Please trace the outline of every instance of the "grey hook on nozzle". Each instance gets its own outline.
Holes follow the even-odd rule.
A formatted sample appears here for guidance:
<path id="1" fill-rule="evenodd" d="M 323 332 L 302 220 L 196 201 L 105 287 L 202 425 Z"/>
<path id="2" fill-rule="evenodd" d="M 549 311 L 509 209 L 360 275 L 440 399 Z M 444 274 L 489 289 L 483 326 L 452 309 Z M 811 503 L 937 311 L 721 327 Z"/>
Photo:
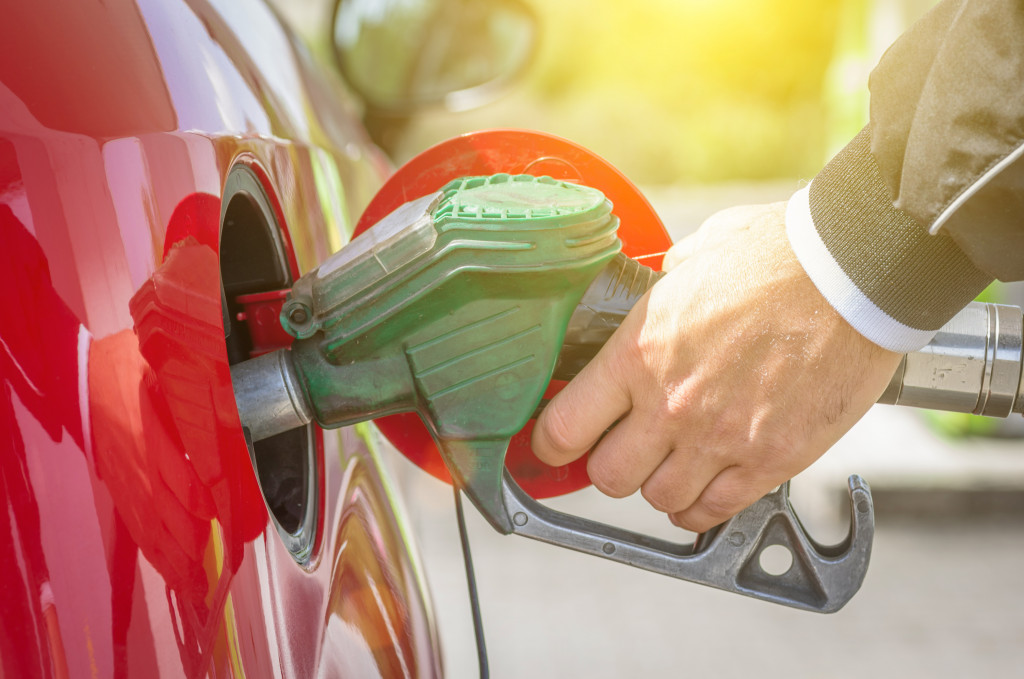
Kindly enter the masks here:
<path id="1" fill-rule="evenodd" d="M 528 497 L 506 472 L 503 487 L 505 505 L 514 533 L 664 575 L 808 611 L 827 613 L 838 611 L 855 595 L 863 582 L 870 559 L 874 533 L 873 502 L 868 484 L 857 475 L 849 478 L 851 521 L 849 534 L 839 545 L 821 546 L 807 534 L 789 502 L 788 482 L 713 530 L 703 534 L 692 544 L 674 543 L 555 511 Z M 782 546 L 792 558 L 790 566 L 777 573 L 768 572 L 762 563 L 762 554 L 772 546 Z"/>

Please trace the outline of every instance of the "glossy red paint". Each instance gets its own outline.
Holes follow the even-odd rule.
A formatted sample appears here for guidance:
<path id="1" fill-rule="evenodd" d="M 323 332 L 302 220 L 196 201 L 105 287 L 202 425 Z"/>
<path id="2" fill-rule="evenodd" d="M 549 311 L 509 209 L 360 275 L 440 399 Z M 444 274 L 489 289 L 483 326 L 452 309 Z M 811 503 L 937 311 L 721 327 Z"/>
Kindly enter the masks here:
<path id="1" fill-rule="evenodd" d="M 221 191 L 229 169 L 238 161 L 255 166 L 277 210 L 294 275 L 313 266 L 341 244 L 382 179 L 385 163 L 363 134 L 338 83 L 300 51 L 267 6 L 252 1 L 88 0 L 5 3 L 0 28 L 0 281 L 5 292 L 0 322 L 0 490 L 4 510 L 0 543 L 0 677 L 437 676 L 441 669 L 427 596 L 364 429 L 329 433 L 318 440 L 318 536 L 308 563 L 293 560 L 270 520 L 239 425 L 230 383 L 221 312 L 219 269 Z"/>

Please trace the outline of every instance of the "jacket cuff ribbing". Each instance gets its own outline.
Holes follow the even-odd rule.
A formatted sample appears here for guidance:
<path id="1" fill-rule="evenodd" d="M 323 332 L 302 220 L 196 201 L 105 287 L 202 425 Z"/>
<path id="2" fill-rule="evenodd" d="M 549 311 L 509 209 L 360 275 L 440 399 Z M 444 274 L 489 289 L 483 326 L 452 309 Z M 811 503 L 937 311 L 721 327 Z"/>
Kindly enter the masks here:
<path id="1" fill-rule="evenodd" d="M 927 228 L 894 206 L 871 153 L 869 131 L 867 127 L 816 176 L 810 185 L 791 197 L 786 214 L 787 235 L 794 252 L 814 284 L 841 316 L 865 337 L 883 348 L 903 353 L 919 349 L 930 341 L 937 330 L 991 282 L 991 277 L 976 268 L 951 239 L 943 234 L 929 235 Z"/>

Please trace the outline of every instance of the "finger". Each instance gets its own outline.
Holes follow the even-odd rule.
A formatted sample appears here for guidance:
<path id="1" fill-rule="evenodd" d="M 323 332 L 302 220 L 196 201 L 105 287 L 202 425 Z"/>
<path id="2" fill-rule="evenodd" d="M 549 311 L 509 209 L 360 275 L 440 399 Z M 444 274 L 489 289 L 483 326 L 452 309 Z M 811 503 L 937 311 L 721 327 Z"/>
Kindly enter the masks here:
<path id="1" fill-rule="evenodd" d="M 654 509 L 669 514 L 679 513 L 695 503 L 703 491 L 722 469 L 723 463 L 694 446 L 683 448 L 676 448 L 653 472 L 641 486 L 643 496 Z"/>
<path id="2" fill-rule="evenodd" d="M 533 450 L 542 461 L 554 466 L 564 465 L 578 458 L 593 446 L 609 427 L 632 407 L 628 389 L 612 366 L 614 363 L 607 346 L 544 408 L 534 429 L 531 442 Z"/>
<path id="3" fill-rule="evenodd" d="M 592 452 L 588 460 L 587 469 L 591 482 L 604 494 L 617 498 L 626 497 L 636 492 L 671 451 L 671 441 L 662 427 L 652 426 L 651 418 L 634 409 L 606 435 Z"/>
<path id="4" fill-rule="evenodd" d="M 774 486 L 761 479 L 751 479 L 749 472 L 737 466 L 733 466 L 723 470 L 708 484 L 694 503 L 684 510 L 671 514 L 670 518 L 675 525 L 688 530 L 700 533 L 705 532 L 729 519 L 758 500 Z"/>

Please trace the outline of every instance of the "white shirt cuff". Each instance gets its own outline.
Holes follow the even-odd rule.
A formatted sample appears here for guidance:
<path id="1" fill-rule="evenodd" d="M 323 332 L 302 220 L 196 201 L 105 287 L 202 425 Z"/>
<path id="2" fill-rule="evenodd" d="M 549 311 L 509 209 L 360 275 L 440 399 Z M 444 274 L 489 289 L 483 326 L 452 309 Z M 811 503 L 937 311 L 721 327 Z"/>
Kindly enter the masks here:
<path id="1" fill-rule="evenodd" d="M 788 202 L 786 213 L 786 231 L 789 242 L 803 268 L 817 288 L 835 310 L 862 335 L 879 346 L 898 353 L 905 353 L 917 350 L 929 343 L 937 331 L 919 330 L 906 325 L 889 316 L 858 289 L 832 256 L 819 235 L 809 211 L 809 185 L 794 194 Z"/>

